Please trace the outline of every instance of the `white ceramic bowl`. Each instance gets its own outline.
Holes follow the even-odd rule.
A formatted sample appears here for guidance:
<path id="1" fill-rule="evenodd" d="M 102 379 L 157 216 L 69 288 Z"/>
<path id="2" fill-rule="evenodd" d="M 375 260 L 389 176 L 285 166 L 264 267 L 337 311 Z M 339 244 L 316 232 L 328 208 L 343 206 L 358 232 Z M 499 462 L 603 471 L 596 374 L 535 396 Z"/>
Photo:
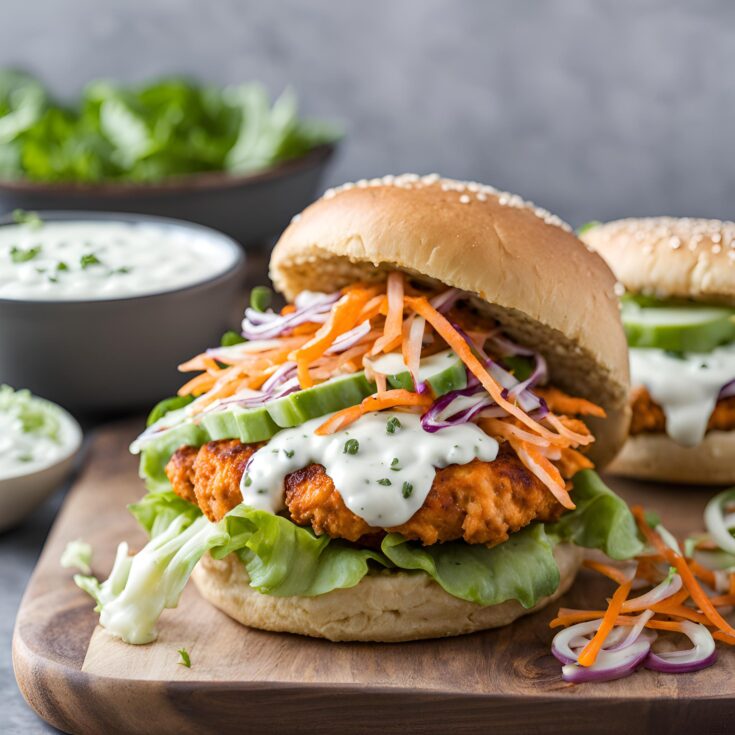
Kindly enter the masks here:
<path id="1" fill-rule="evenodd" d="M 10 475 L 0 475 L 0 532 L 16 526 L 31 513 L 59 487 L 71 472 L 82 443 L 82 431 L 76 420 L 66 411 L 55 404 L 51 404 L 56 410 L 56 414 L 60 422 L 65 449 L 64 454 L 49 464 L 35 467 L 29 472 L 20 472 Z"/>

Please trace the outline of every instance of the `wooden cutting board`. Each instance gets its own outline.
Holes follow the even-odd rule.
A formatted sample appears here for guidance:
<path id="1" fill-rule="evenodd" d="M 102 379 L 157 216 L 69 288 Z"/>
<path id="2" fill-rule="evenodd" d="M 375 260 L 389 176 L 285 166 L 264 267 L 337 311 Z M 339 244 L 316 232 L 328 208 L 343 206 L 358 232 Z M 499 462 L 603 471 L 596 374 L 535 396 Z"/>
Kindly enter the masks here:
<path id="1" fill-rule="evenodd" d="M 137 648 L 113 639 L 97 626 L 90 599 L 73 585 L 70 571 L 61 569 L 58 560 L 66 542 L 81 536 L 94 545 L 94 573 L 103 578 L 110 569 L 118 541 L 129 540 L 133 549 L 146 541 L 124 505 L 141 497 L 143 489 L 127 447 L 140 424 L 126 423 L 99 430 L 92 443 L 85 469 L 61 511 L 27 589 L 19 611 L 13 643 L 14 666 L 20 688 L 30 705 L 47 721 L 69 733 L 135 733 L 156 735 L 200 733 L 397 733 L 562 732 L 566 735 L 594 733 L 732 733 L 735 710 L 735 653 L 722 647 L 717 665 L 696 674 L 674 676 L 642 671 L 627 679 L 603 684 L 569 685 L 561 681 L 559 664 L 548 654 L 552 634 L 547 625 L 558 604 L 504 629 L 450 639 L 396 644 L 337 644 L 290 635 L 274 634 L 243 628 L 203 601 L 190 584 L 177 609 L 163 613 L 158 642 Z M 659 512 L 673 532 L 684 533 L 700 528 L 702 509 L 711 491 L 613 483 L 625 497 Z M 600 606 L 612 587 L 596 576 L 585 572 L 560 604 L 573 607 Z M 177 650 L 184 646 L 191 653 L 191 669 L 178 665 Z"/>

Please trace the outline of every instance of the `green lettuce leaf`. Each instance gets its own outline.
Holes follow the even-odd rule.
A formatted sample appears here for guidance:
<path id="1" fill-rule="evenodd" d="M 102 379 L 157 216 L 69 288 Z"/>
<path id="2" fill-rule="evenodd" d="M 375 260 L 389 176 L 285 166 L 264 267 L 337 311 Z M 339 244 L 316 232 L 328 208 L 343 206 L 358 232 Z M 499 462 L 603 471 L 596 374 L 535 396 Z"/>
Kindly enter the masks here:
<path id="1" fill-rule="evenodd" d="M 384 538 L 379 551 L 359 547 L 324 536 L 317 537 L 310 528 L 299 527 L 286 518 L 239 505 L 216 525 L 202 516 L 198 508 L 165 489 L 150 494 L 129 508 L 152 539 L 137 556 L 129 557 L 126 544 L 121 544 L 110 578 L 101 584 L 92 577 L 77 575 L 76 582 L 94 597 L 101 611 L 100 623 L 115 635 L 135 644 L 155 639 L 155 625 L 163 609 L 175 607 L 194 566 L 208 550 L 217 559 L 235 552 L 248 570 L 251 586 L 263 594 L 282 596 L 314 596 L 354 586 L 375 566 L 427 573 L 450 595 L 482 605 L 494 605 L 514 598 L 528 609 L 557 589 L 560 575 L 553 554 L 554 544 L 566 541 L 601 550 L 617 560 L 633 556 L 644 549 L 627 506 L 591 471 L 576 476 L 574 498 L 578 508 L 553 525 L 533 524 L 512 535 L 508 541 L 492 548 L 457 541 L 425 547 L 392 533 Z M 177 444 L 195 442 L 179 439 Z"/>
<path id="2" fill-rule="evenodd" d="M 547 532 L 560 540 L 569 541 L 581 547 L 597 549 L 613 559 L 624 560 L 642 553 L 644 546 L 640 539 L 634 519 L 626 503 L 607 487 L 596 472 L 589 470 L 584 470 L 574 475 L 572 496 L 576 506 L 575 510 L 564 514 L 555 524 L 546 524 Z"/>
<path id="3" fill-rule="evenodd" d="M 127 508 L 152 539 L 167 529 L 180 516 L 185 516 L 192 522 L 202 514 L 197 506 L 179 497 L 172 491 L 160 491 L 162 492 L 149 493 L 138 502 L 127 506 Z"/>
<path id="4" fill-rule="evenodd" d="M 298 526 L 288 519 L 263 511 L 253 510 L 241 505 L 230 512 L 222 522 L 230 538 L 230 542 L 213 550 L 214 558 L 221 558 L 232 551 L 236 552 L 246 567 L 252 587 L 262 593 L 278 596 L 317 596 L 335 589 L 354 587 L 369 571 L 368 561 L 372 561 L 384 566 L 389 565 L 384 556 L 378 552 L 333 540 L 326 536 L 317 537 L 311 529 Z"/>
<path id="5" fill-rule="evenodd" d="M 209 440 L 209 436 L 205 429 L 193 423 L 185 423 L 163 433 L 153 441 L 143 447 L 140 454 L 139 475 L 144 481 L 149 491 L 154 492 L 164 492 L 170 490 L 171 486 L 165 472 L 165 467 L 172 454 L 180 447 L 186 445 L 200 446 Z"/>
<path id="6" fill-rule="evenodd" d="M 514 534 L 506 542 L 490 548 L 480 545 L 470 545 L 463 542 L 453 542 L 424 547 L 414 543 L 408 543 L 400 534 L 390 534 L 382 541 L 381 550 L 398 568 L 425 571 L 450 595 L 482 605 L 494 605 L 514 598 L 527 608 L 533 607 L 540 598 L 551 594 L 557 589 L 560 578 L 559 571 L 553 556 L 553 543 L 545 533 L 543 524 L 534 524 Z"/>

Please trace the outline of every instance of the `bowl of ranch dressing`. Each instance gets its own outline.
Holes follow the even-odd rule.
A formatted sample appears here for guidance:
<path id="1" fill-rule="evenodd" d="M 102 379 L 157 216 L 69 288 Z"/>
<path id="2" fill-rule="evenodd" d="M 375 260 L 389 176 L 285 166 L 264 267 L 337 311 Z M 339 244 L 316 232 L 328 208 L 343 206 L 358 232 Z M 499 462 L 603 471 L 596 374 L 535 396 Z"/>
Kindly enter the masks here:
<path id="1" fill-rule="evenodd" d="M 0 384 L 0 531 L 13 527 L 32 511 L 61 484 L 71 471 L 82 440 L 82 432 L 77 422 L 65 411 L 55 404 L 35 396 L 26 390 L 15 391 L 9 386 Z"/>
<path id="2" fill-rule="evenodd" d="M 181 379 L 174 365 L 212 343 L 232 325 L 245 300 L 242 290 L 244 255 L 236 242 L 218 231 L 181 221 L 141 215 L 71 212 L 38 212 L 0 220 L 0 383 L 23 386 L 72 410 L 93 413 L 125 412 L 145 408 L 175 390 Z"/>

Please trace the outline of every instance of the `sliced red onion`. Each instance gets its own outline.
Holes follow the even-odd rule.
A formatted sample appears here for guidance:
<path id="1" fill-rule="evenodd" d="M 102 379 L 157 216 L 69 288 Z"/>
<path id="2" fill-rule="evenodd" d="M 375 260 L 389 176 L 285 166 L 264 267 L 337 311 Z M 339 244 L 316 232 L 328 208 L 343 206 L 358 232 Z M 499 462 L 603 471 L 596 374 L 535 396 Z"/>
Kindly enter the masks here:
<path id="1" fill-rule="evenodd" d="M 524 347 L 512 341 L 504 335 L 496 333 L 490 337 L 496 352 L 502 356 L 535 356 L 537 353 L 529 348 Z"/>
<path id="2" fill-rule="evenodd" d="M 609 681 L 626 677 L 631 674 L 642 664 L 650 653 L 651 636 L 641 634 L 635 642 L 623 648 L 613 651 L 604 649 L 600 651 L 594 664 L 588 667 L 583 667 L 573 663 L 566 664 L 562 668 L 562 677 L 564 681 L 574 683 L 597 682 Z"/>
<path id="3" fill-rule="evenodd" d="M 665 673 L 688 673 L 705 668 L 713 664 L 717 658 L 715 642 L 708 628 L 702 624 L 689 621 L 681 621 L 682 631 L 691 641 L 693 645 L 691 649 L 669 652 L 650 652 L 644 663 L 646 668 Z"/>
<path id="4" fill-rule="evenodd" d="M 607 650 L 612 651 L 619 650 L 633 644 L 643 632 L 646 624 L 653 616 L 655 614 L 653 610 L 645 610 L 635 618 L 636 622 L 630 629 L 627 635 L 619 642 L 607 647 Z"/>
<path id="5" fill-rule="evenodd" d="M 636 630 L 633 636 L 621 626 L 614 627 L 608 635 L 602 648 L 598 654 L 594 666 L 583 667 L 576 664 L 580 652 L 589 642 L 603 621 L 599 619 L 574 625 L 557 633 L 552 643 L 552 654 L 563 664 L 562 675 L 565 681 L 580 683 L 588 681 L 606 681 L 624 677 L 630 674 L 643 662 L 650 651 L 650 646 L 656 635 L 648 631 L 644 630 L 642 626 Z"/>
<path id="6" fill-rule="evenodd" d="M 441 313 L 445 313 L 462 297 L 463 293 L 460 289 L 455 288 L 451 288 L 430 299 L 430 303 L 433 307 L 435 309 Z"/>
<path id="7" fill-rule="evenodd" d="M 623 612 L 639 609 L 646 609 L 670 597 L 675 594 L 681 589 L 683 584 L 681 578 L 678 574 L 674 574 L 664 580 L 652 589 L 638 597 L 627 600 L 622 607 Z"/>
<path id="8" fill-rule="evenodd" d="M 340 298 L 340 294 L 318 294 L 319 298 L 314 298 L 305 303 L 297 298 L 295 311 L 285 315 L 278 314 L 270 310 L 266 312 L 259 312 L 251 308 L 246 309 L 242 325 L 242 335 L 249 340 L 266 339 L 276 337 L 297 326 L 307 322 L 322 323 L 326 321 L 333 306 Z"/>
<path id="9" fill-rule="evenodd" d="M 519 383 L 509 391 L 509 395 L 513 397 L 519 396 L 522 392 L 534 387 L 538 384 L 545 382 L 548 375 L 548 370 L 546 361 L 540 353 L 534 353 L 535 364 L 531 375 L 525 380 Z"/>
<path id="10" fill-rule="evenodd" d="M 432 405 L 421 417 L 422 428 L 429 433 L 433 433 L 443 428 L 469 422 L 485 409 L 494 404 L 494 400 L 489 395 L 482 386 L 478 384 L 464 389 L 452 391 L 440 397 Z M 452 408 L 454 402 L 465 404 L 463 408 L 459 406 Z M 463 398 L 468 399 L 475 399 L 468 402 L 459 400 Z"/>
<path id="11" fill-rule="evenodd" d="M 461 327 L 453 322 L 453 326 L 463 338 L 474 352 L 482 358 L 491 376 L 505 389 L 503 397 L 512 400 L 516 400 L 523 410 L 529 413 L 536 411 L 545 416 L 549 412 L 545 401 L 534 394 L 527 388 L 520 391 L 516 395 L 510 396 L 510 391 L 521 384 L 515 377 L 487 355 Z M 507 342 L 512 345 L 514 350 L 524 350 L 526 354 L 537 355 L 531 350 L 527 350 L 511 343 L 504 338 L 500 338 L 502 342 Z M 513 354 L 525 354 L 522 352 L 516 352 Z M 496 342 L 497 337 L 490 338 Z M 545 369 L 545 362 L 542 363 Z"/>
<path id="12" fill-rule="evenodd" d="M 718 396 L 718 400 L 722 400 L 726 398 L 735 397 L 735 378 L 723 386 Z"/>
<path id="13" fill-rule="evenodd" d="M 295 362 L 289 361 L 284 363 L 266 380 L 261 389 L 263 393 L 271 393 L 283 383 L 296 374 L 297 366 Z"/>
<path id="14" fill-rule="evenodd" d="M 339 336 L 327 350 L 327 354 L 337 354 L 345 351 L 358 343 L 370 332 L 371 328 L 369 320 L 365 320 L 351 330 Z"/>
<path id="15" fill-rule="evenodd" d="M 339 292 L 326 293 L 303 290 L 294 298 L 294 304 L 298 310 L 316 305 L 332 305 L 338 301 L 341 295 Z"/>
<path id="16" fill-rule="evenodd" d="M 725 507 L 731 503 L 735 503 L 735 489 L 729 489 L 718 494 L 709 501 L 704 512 L 704 523 L 712 539 L 722 550 L 735 555 L 735 538 L 731 535 L 731 530 L 725 517 Z"/>

